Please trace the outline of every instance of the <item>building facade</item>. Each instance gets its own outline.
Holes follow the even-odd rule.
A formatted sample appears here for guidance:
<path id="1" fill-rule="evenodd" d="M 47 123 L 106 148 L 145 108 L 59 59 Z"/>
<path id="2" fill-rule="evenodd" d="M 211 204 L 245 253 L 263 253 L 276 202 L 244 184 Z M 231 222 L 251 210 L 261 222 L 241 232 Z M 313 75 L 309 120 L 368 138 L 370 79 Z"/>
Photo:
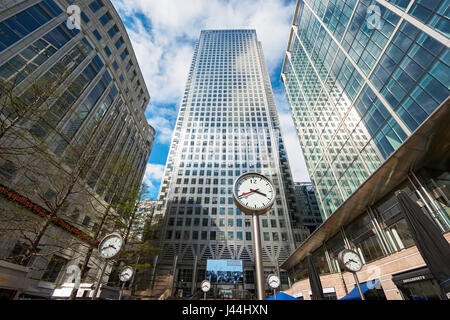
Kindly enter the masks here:
<path id="1" fill-rule="evenodd" d="M 291 270 L 291 275 L 307 294 L 305 254 L 312 252 L 316 265 L 328 285 L 339 287 L 338 299 L 354 287 L 350 274 L 343 273 L 336 260 L 338 253 L 345 247 L 358 250 L 366 264 L 358 275 L 362 281 L 378 278 L 387 299 L 412 299 L 416 296 L 436 299 L 436 285 L 418 252 L 394 195 L 395 190 L 405 190 L 435 222 L 448 239 L 450 206 L 448 188 L 449 135 L 445 127 L 449 120 L 449 56 L 448 1 L 418 1 L 352 0 L 348 1 L 302 0 L 297 3 L 281 77 L 284 85 L 310 176 L 315 188 L 324 223 L 283 264 L 283 268 Z M 411 281 L 401 282 L 409 277 Z"/>
<path id="2" fill-rule="evenodd" d="M 298 202 L 299 214 L 302 220 L 302 224 L 309 229 L 310 233 L 312 233 L 322 223 L 322 219 L 319 208 L 315 193 L 314 188 L 310 182 L 294 182 L 295 194 Z"/>
<path id="3" fill-rule="evenodd" d="M 26 285 L 14 288 L 20 281 L 0 283 L 2 290 L 18 291 L 26 296 L 52 297 L 53 290 L 67 279 L 65 272 L 68 265 L 81 265 L 88 241 L 95 244 L 94 234 L 102 227 L 100 235 L 116 230 L 113 221 L 121 218 L 113 207 L 131 190 L 139 189 L 156 132 L 147 122 L 144 115 L 150 97 L 125 28 L 110 0 L 75 1 L 71 0 L 29 0 L 24 1 L 3 1 L 0 5 L 0 79 L 2 86 L 0 173 L 1 190 L 2 236 L 0 243 L 0 257 L 7 265 L 3 271 L 12 274 L 16 268 L 24 274 Z M 22 262 L 20 268 L 14 257 L 20 256 L 37 236 L 36 226 L 44 223 L 50 216 L 52 221 L 42 236 L 37 249 L 40 255 Z M 87 289 L 99 279 L 100 263 L 94 249 L 87 278 L 81 280 Z M 7 212 L 36 223 L 24 232 L 26 238 L 13 232 L 14 221 Z M 102 223 L 102 216 L 110 212 L 112 221 Z M 105 280 L 109 272 L 108 266 Z"/>
<path id="4" fill-rule="evenodd" d="M 233 204 L 232 187 L 235 179 L 244 172 L 255 171 L 268 176 L 276 186 L 276 200 L 272 210 L 260 219 L 261 224 L 264 262 L 268 272 L 289 255 L 294 246 L 295 233 L 299 243 L 307 236 L 307 230 L 297 221 L 293 220 L 297 209 L 291 174 L 283 142 L 269 77 L 261 45 L 254 30 L 203 30 L 196 46 L 167 161 L 156 210 L 163 212 L 166 224 L 163 239 L 164 253 L 158 257 L 158 271 L 166 270 L 174 276 L 174 286 L 182 282 L 188 291 L 196 292 L 204 279 L 207 259 L 235 259 L 244 261 L 245 282 L 244 289 L 254 291 L 253 243 L 250 220 Z"/>

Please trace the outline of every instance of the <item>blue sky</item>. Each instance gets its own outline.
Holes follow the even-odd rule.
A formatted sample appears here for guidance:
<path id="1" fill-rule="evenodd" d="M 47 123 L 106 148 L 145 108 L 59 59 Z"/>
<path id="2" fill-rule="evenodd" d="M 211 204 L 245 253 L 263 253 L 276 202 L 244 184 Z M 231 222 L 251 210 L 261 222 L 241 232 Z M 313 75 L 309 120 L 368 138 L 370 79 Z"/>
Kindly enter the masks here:
<path id="1" fill-rule="evenodd" d="M 144 180 L 150 187 L 149 197 L 156 199 L 170 146 L 171 139 L 176 120 L 179 103 L 183 94 L 195 44 L 202 29 L 248 28 L 255 29 L 262 44 L 271 79 L 285 143 L 294 181 L 309 181 L 308 175 L 280 77 L 281 70 L 296 2 L 295 0 L 188 0 L 112 0 L 126 27 L 151 97 L 146 113 L 147 120 L 157 131 L 156 139 L 147 166 Z"/>

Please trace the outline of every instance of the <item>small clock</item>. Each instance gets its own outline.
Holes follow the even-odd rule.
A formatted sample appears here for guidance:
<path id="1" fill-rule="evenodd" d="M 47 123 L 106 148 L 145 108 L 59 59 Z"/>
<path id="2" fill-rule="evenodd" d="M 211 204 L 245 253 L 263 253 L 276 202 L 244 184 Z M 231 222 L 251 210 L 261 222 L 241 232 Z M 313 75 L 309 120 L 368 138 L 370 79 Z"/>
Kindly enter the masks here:
<path id="1" fill-rule="evenodd" d="M 209 291 L 211 287 L 211 283 L 207 280 L 203 280 L 205 281 L 202 281 L 201 286 L 201 290 L 206 293 L 207 292 Z"/>
<path id="2" fill-rule="evenodd" d="M 260 215 L 265 213 L 270 210 L 275 200 L 275 189 L 273 184 L 266 176 L 253 172 L 245 173 L 236 179 L 233 189 L 233 197 L 235 203 L 240 210 L 246 214 L 251 215 L 255 214 Z"/>
<path id="3" fill-rule="evenodd" d="M 274 274 L 270 274 L 267 278 L 267 282 L 270 287 L 274 289 L 278 288 L 280 285 L 280 280 L 278 276 Z"/>
<path id="4" fill-rule="evenodd" d="M 362 260 L 360 256 L 356 251 L 348 249 L 344 249 L 339 253 L 338 258 L 338 259 L 341 264 L 347 271 L 354 272 L 354 273 L 360 271 L 363 265 L 363 264 Z"/>
<path id="5" fill-rule="evenodd" d="M 119 279 L 120 277 L 120 281 L 125 282 L 129 281 L 131 278 L 134 272 L 133 268 L 130 266 L 125 266 L 120 272 Z"/>
<path id="6" fill-rule="evenodd" d="M 123 239 L 120 235 L 116 233 L 112 233 L 104 237 L 100 243 L 98 248 L 100 256 L 105 259 L 111 259 L 117 255 L 120 251 L 122 247 L 123 243 Z"/>

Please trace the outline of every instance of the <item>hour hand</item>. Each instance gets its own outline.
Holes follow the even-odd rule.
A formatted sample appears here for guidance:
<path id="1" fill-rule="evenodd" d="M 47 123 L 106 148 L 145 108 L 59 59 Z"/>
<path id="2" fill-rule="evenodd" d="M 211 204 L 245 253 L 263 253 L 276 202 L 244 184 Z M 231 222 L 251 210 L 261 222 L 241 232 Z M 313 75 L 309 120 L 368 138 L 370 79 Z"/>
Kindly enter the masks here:
<path id="1" fill-rule="evenodd" d="M 256 193 L 262 195 L 266 197 L 268 196 L 266 194 L 256 190 L 253 191 Z"/>

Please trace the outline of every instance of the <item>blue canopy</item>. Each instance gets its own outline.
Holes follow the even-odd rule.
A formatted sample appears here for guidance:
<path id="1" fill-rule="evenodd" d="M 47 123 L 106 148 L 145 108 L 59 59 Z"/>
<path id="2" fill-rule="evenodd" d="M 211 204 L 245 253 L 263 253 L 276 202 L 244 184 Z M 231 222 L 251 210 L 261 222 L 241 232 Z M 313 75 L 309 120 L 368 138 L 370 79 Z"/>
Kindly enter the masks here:
<path id="1" fill-rule="evenodd" d="M 338 300 L 361 300 L 361 297 L 357 286 L 355 283 L 355 285 L 351 292 L 350 292 L 345 296 Z M 365 293 L 374 287 L 380 282 L 377 278 L 376 280 L 367 282 L 360 283 L 361 290 L 364 294 Z"/>
<path id="2" fill-rule="evenodd" d="M 277 294 L 276 292 L 276 300 L 298 300 L 298 299 L 290 295 L 286 294 L 282 292 L 278 292 Z M 271 296 L 266 299 L 267 300 L 274 300 L 274 296 Z"/>

